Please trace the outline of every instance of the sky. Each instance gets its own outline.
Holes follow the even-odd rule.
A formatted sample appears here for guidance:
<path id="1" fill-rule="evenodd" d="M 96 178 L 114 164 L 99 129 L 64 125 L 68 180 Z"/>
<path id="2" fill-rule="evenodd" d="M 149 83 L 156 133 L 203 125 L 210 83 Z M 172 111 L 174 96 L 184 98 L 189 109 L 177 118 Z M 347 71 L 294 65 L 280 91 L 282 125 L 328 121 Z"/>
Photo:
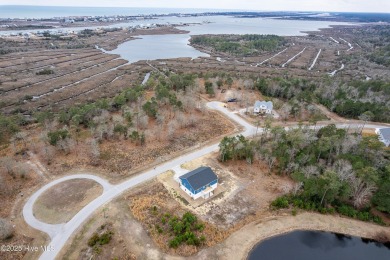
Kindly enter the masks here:
<path id="1" fill-rule="evenodd" d="M 155 7 L 178 8 L 191 8 L 214 9 L 233 9 L 246 10 L 269 11 L 314 11 L 357 12 L 373 12 L 390 13 L 390 0 L 234 0 L 146 0 L 49 0 L 0 0 L 0 5 L 30 5 L 53 6 L 74 6 L 131 7 Z"/>

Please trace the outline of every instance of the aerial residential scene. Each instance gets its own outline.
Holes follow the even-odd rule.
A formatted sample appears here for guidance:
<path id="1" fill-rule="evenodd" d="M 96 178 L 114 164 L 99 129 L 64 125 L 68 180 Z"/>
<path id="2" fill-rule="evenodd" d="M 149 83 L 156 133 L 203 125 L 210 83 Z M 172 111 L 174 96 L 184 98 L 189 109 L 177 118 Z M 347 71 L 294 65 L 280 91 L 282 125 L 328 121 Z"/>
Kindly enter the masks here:
<path id="1" fill-rule="evenodd" d="M 160 259 L 245 260 L 327 260 L 390 260 L 390 0 L 275 0 L 271 1 L 249 0 L 236 1 L 138 0 L 0 0 L 0 259 L 52 260 L 56 259 L 109 260 Z"/>

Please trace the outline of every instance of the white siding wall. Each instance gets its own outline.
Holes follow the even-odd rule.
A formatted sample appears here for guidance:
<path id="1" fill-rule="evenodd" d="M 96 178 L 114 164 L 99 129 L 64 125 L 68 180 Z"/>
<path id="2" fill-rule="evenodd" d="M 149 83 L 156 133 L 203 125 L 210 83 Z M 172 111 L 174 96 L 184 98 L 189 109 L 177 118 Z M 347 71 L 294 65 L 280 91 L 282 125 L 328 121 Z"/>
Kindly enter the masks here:
<path id="1" fill-rule="evenodd" d="M 194 194 L 185 187 L 186 186 L 180 185 L 180 188 L 185 192 L 192 198 L 195 200 L 199 198 L 204 196 L 205 195 L 204 191 L 197 193 L 199 194 Z M 217 187 L 218 183 L 215 184 L 211 186 L 211 190 L 209 190 L 209 192 L 214 191 Z"/>

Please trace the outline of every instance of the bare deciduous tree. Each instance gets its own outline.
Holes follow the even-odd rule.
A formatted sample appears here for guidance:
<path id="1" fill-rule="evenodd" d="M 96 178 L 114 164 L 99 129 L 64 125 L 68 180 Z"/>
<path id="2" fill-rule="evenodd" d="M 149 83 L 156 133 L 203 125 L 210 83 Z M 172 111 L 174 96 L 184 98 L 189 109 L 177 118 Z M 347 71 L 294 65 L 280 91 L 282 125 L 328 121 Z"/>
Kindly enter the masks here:
<path id="1" fill-rule="evenodd" d="M 366 205 L 370 200 L 373 194 L 376 190 L 377 188 L 372 184 L 367 183 L 362 180 L 359 178 L 354 178 L 351 180 L 352 194 L 352 199 L 353 205 L 357 208 L 361 208 Z"/>
<path id="2" fill-rule="evenodd" d="M 352 166 L 349 161 L 341 159 L 341 160 L 336 161 L 333 166 L 333 170 L 336 172 L 339 177 L 341 181 L 351 181 L 355 176 L 354 172 L 353 171 Z"/>
<path id="3" fill-rule="evenodd" d="M 271 174 L 272 169 L 276 161 L 276 158 L 270 155 L 271 154 L 266 154 L 266 160 L 268 167 L 269 170 L 268 173 Z"/>
<path id="4" fill-rule="evenodd" d="M 304 173 L 305 178 L 309 178 L 314 176 L 318 176 L 320 173 L 319 169 L 318 168 L 318 167 L 311 165 L 312 166 L 307 166 L 302 168 L 302 172 Z"/>
<path id="5" fill-rule="evenodd" d="M 142 115 L 139 119 L 139 128 L 142 129 L 146 129 L 148 125 L 149 121 L 149 117 L 146 115 Z"/>
<path id="6" fill-rule="evenodd" d="M 99 164 L 100 154 L 100 148 L 97 140 L 96 139 L 92 139 L 90 142 L 90 163 L 93 165 L 97 165 Z"/>
<path id="7" fill-rule="evenodd" d="M 283 105 L 279 111 L 280 116 L 285 123 L 288 119 L 290 114 L 291 108 L 291 106 L 287 103 Z"/>
<path id="8" fill-rule="evenodd" d="M 51 164 L 56 152 L 55 153 L 55 148 L 53 146 L 46 144 L 45 144 L 41 150 L 41 155 L 49 166 Z"/>
<path id="9" fill-rule="evenodd" d="M 9 221 L 3 218 L 0 218 L 0 240 L 4 240 L 12 237 L 14 233 L 14 230 L 12 226 L 9 222 Z"/>
<path id="10" fill-rule="evenodd" d="M 1 164 L 8 174 L 12 176 L 13 178 L 14 174 L 14 168 L 16 164 L 15 160 L 13 158 L 9 157 L 2 157 L 4 158 L 0 158 L 0 160 Z"/>
<path id="11" fill-rule="evenodd" d="M 177 123 L 175 121 L 171 121 L 168 125 L 168 127 L 167 136 L 169 141 L 173 141 L 175 138 L 175 132 L 177 129 Z"/>
<path id="12" fill-rule="evenodd" d="M 61 151 L 65 153 L 65 154 L 69 154 L 71 151 L 75 146 L 75 141 L 71 138 L 67 137 L 67 138 L 59 140 L 57 143 L 56 147 Z"/>
<path id="13" fill-rule="evenodd" d="M 19 177 L 24 179 L 25 178 L 27 177 L 30 169 L 29 166 L 24 163 L 20 162 L 18 163 L 17 164 L 14 169 L 15 175 L 15 176 L 19 176 Z"/>

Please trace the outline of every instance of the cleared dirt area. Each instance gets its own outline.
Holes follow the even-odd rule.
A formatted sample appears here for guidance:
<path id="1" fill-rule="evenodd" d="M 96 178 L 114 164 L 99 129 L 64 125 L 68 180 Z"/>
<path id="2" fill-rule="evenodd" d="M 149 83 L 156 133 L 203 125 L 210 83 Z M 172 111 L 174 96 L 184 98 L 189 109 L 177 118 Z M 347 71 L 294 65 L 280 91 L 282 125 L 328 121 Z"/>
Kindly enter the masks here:
<path id="1" fill-rule="evenodd" d="M 194 169 L 202 165 L 211 166 L 218 175 L 219 181 L 219 185 L 223 186 L 225 192 L 209 200 L 194 210 L 200 216 L 206 221 L 225 229 L 235 229 L 250 219 L 250 215 L 268 211 L 269 203 L 274 199 L 282 194 L 286 193 L 292 189 L 293 184 L 289 178 L 275 175 L 268 174 L 267 166 L 259 163 L 251 165 L 245 162 L 240 161 L 221 163 L 216 159 L 218 155 L 216 153 L 211 155 L 200 158 L 184 165 L 183 167 L 189 169 Z"/>
<path id="2" fill-rule="evenodd" d="M 102 194 L 103 189 L 102 189 L 101 185 L 91 180 L 79 179 L 70 180 L 57 185 L 51 188 L 42 194 L 35 203 L 33 208 L 36 218 L 46 223 L 55 224 L 64 223 L 68 221 L 80 210 L 95 198 Z"/>

